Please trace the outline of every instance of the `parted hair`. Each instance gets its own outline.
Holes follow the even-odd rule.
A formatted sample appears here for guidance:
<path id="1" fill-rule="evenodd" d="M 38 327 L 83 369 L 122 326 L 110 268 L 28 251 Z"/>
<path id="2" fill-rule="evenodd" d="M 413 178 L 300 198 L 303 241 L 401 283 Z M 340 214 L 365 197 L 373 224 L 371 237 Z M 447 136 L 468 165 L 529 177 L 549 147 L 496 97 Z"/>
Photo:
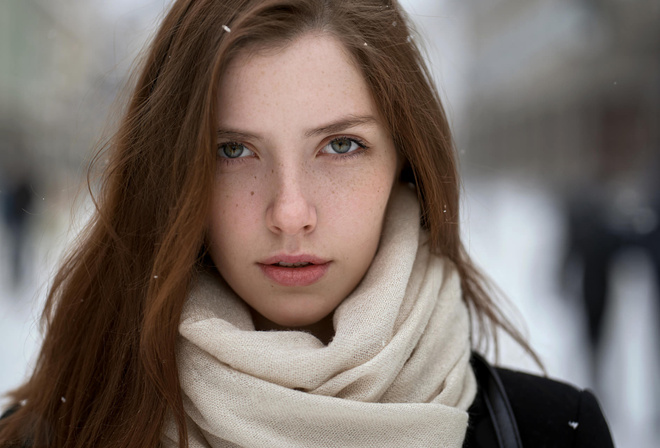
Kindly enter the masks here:
<path id="1" fill-rule="evenodd" d="M 83 447 L 157 448 L 165 416 L 172 415 L 178 426 L 181 447 L 187 447 L 187 431 L 175 351 L 178 325 L 190 282 L 206 256 L 205 237 L 216 159 L 217 89 L 226 67 L 238 53 L 282 47 L 308 33 L 326 33 L 341 42 L 363 74 L 382 117 L 405 164 L 401 180 L 414 184 L 421 204 L 421 224 L 429 231 L 431 250 L 452 260 L 460 274 L 463 294 L 480 337 L 473 343 L 496 340 L 498 328 L 507 332 L 534 356 L 523 338 L 502 314 L 486 281 L 472 263 L 459 237 L 459 182 L 456 154 L 447 118 L 406 16 L 395 0 L 175 0 L 133 74 L 136 81 L 115 133 L 100 150 L 109 157 L 95 198 L 96 212 L 54 277 L 42 317 L 44 340 L 34 370 L 25 383 L 8 396 L 22 407 L 0 423 L 0 446 Z"/>

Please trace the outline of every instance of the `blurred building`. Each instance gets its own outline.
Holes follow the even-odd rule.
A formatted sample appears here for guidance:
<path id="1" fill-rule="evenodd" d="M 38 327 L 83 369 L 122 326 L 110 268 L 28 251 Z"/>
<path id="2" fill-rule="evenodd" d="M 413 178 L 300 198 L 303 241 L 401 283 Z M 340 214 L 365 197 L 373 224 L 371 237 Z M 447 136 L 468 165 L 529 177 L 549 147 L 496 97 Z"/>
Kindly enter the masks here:
<path id="1" fill-rule="evenodd" d="M 570 1 L 542 0 L 509 0 L 489 1 L 471 0 L 467 20 L 472 51 L 468 69 L 470 92 L 461 134 L 468 151 L 465 159 L 496 170 L 501 174 L 514 172 L 521 173 L 567 192 L 582 184 L 613 176 L 624 178 L 629 182 L 654 182 L 650 167 L 656 164 L 660 146 L 658 123 L 660 111 L 660 4 L 655 0 L 592 0 Z M 647 191 L 652 187 L 645 185 L 639 187 Z"/>

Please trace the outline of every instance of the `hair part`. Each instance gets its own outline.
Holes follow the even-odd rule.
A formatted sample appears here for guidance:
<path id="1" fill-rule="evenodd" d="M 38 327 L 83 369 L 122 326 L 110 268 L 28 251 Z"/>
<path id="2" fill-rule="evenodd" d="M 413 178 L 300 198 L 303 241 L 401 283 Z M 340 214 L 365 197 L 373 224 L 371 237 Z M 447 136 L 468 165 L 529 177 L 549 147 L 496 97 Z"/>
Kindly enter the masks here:
<path id="1" fill-rule="evenodd" d="M 0 424 L 0 446 L 19 446 L 27 440 L 38 446 L 82 448 L 92 446 L 133 448 L 158 447 L 164 420 L 170 413 L 179 427 L 179 446 L 187 447 L 187 431 L 176 361 L 177 330 L 188 287 L 205 254 L 204 237 L 215 166 L 217 87 L 228 64 L 242 51 L 258 52 L 281 47 L 310 32 L 329 33 L 340 41 L 362 71 L 398 151 L 407 160 L 400 178 L 415 185 L 422 207 L 422 225 L 429 231 L 431 250 L 452 259 L 460 274 L 464 298 L 485 339 L 496 340 L 498 327 L 508 333 L 537 360 L 524 339 L 506 319 L 493 300 L 486 281 L 473 264 L 461 242 L 459 232 L 459 183 L 454 146 L 446 116 L 426 65 L 411 35 L 408 19 L 394 0 L 177 0 L 164 19 L 139 69 L 140 75 L 118 129 L 106 148 L 110 156 L 96 205 L 97 211 L 77 246 L 63 262 L 51 286 L 42 318 L 46 335 L 33 373 L 27 382 L 9 395 L 24 406 Z"/>

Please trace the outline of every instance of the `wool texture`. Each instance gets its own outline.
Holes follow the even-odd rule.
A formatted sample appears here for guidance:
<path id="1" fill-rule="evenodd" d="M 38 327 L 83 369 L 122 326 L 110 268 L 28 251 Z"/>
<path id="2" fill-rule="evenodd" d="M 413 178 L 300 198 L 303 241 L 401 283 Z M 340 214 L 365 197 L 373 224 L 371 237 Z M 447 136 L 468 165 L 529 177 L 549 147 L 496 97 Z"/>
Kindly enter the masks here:
<path id="1" fill-rule="evenodd" d="M 255 331 L 249 308 L 216 274 L 204 273 L 197 278 L 185 306 L 180 325 L 177 358 L 191 448 L 250 447 L 379 447 L 462 447 L 468 421 L 467 411 L 476 394 L 476 381 L 470 365 L 470 327 L 468 310 L 462 298 L 459 277 L 451 261 L 429 252 L 426 233 L 420 228 L 420 209 L 415 193 L 402 186 L 393 195 L 386 215 L 379 249 L 367 273 L 355 290 L 338 306 L 333 315 L 335 336 L 327 346 L 314 336 L 303 331 Z M 170 418 L 164 426 L 162 441 L 165 448 L 178 447 L 177 427 Z"/>

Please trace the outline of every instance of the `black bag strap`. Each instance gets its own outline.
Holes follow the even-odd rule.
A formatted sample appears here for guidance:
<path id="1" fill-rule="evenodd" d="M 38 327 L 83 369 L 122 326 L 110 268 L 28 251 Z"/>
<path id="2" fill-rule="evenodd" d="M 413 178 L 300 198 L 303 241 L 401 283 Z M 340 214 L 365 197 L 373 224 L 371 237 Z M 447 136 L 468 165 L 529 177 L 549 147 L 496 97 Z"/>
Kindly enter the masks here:
<path id="1" fill-rule="evenodd" d="M 476 375 L 479 380 L 479 384 L 483 391 L 482 396 L 494 427 L 499 447 L 502 448 L 523 448 L 522 443 L 516 421 L 504 387 L 496 369 L 491 366 L 482 356 L 477 353 L 472 353 L 472 362 Z"/>

